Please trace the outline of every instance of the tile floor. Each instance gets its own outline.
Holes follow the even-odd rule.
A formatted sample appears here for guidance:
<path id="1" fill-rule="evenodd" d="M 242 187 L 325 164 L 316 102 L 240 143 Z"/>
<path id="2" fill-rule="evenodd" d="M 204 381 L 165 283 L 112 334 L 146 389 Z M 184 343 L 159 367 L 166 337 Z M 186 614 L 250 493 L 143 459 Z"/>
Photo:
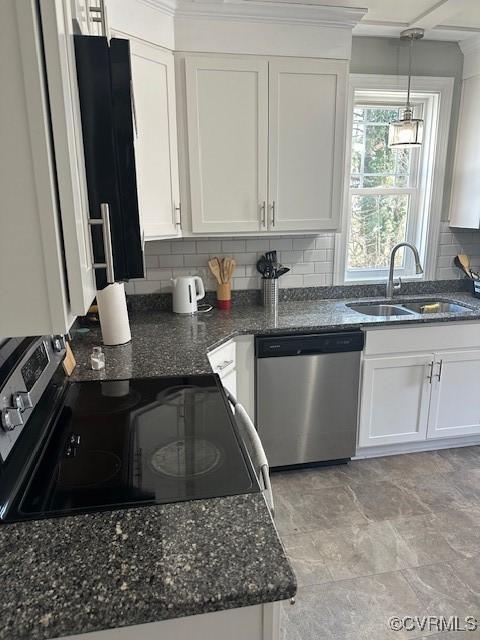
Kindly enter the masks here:
<path id="1" fill-rule="evenodd" d="M 271 474 L 276 504 L 276 524 L 296 573 L 299 587 L 295 605 L 284 604 L 282 614 L 282 640 L 415 640 L 421 638 L 480 638 L 480 632 L 391 631 L 388 627 L 389 616 L 474 616 L 480 620 L 480 446 L 355 461 L 347 465 Z"/>

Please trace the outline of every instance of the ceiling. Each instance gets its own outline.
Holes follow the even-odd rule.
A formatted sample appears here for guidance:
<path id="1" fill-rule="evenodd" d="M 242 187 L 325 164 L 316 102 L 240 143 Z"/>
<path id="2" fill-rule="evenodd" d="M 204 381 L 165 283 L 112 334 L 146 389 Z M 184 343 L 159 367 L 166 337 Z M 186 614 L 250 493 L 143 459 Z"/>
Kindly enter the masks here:
<path id="1" fill-rule="evenodd" d="M 480 33 L 480 0 L 324 0 L 318 4 L 327 4 L 333 6 L 364 7 L 368 12 L 354 30 L 354 35 L 363 35 L 397 37 L 402 29 L 418 26 L 425 29 L 425 39 L 461 41 Z M 318 3 L 313 0 L 312 4 Z"/>

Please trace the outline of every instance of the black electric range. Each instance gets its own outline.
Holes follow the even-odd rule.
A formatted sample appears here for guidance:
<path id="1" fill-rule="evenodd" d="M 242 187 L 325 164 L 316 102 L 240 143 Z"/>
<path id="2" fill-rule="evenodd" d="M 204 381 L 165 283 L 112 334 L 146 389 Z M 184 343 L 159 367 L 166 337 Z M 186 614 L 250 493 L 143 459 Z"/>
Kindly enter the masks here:
<path id="1" fill-rule="evenodd" d="M 92 511 L 233 495 L 258 491 L 258 483 L 218 376 L 207 375 L 76 382 L 68 382 L 58 364 L 63 356 L 62 349 L 56 354 L 48 337 L 32 343 L 17 366 L 13 382 L 4 384 L 0 392 L 3 428 L 0 434 L 0 516 L 3 522 L 50 517 Z"/>

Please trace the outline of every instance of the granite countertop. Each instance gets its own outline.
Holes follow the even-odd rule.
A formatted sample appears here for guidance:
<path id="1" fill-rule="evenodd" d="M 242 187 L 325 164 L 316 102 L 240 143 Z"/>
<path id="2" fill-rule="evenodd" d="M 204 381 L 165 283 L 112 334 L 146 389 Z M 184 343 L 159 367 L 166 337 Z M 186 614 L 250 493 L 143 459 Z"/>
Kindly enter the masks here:
<path id="1" fill-rule="evenodd" d="M 261 493 L 104 512 L 0 526 L 0 538 L 2 598 L 0 604 L 0 640 L 40 640 L 287 599 L 296 593 L 296 582 Z M 244 334 L 270 334 L 437 322 L 480 320 L 480 301 L 465 293 L 453 292 L 431 297 L 468 304 L 473 309 L 462 315 L 446 314 L 401 316 L 388 319 L 360 315 L 345 306 L 346 300 L 320 300 L 281 302 L 276 316 L 259 306 L 240 306 L 228 312 L 214 310 L 194 317 L 184 317 L 165 312 L 142 311 L 131 314 L 132 341 L 128 345 L 106 348 L 106 370 L 97 373 L 89 368 L 89 358 L 92 346 L 101 344 L 100 330 L 95 328 L 86 333 L 74 332 L 73 347 L 78 365 L 71 379 L 78 380 L 190 374 L 211 372 L 206 352 L 234 336 Z M 409 295 L 408 300 L 424 298 Z"/>
<path id="2" fill-rule="evenodd" d="M 162 620 L 292 598 L 296 591 L 295 580 L 261 493 L 246 495 L 120 510 L 0 526 L 0 581 L 2 593 L 0 604 L 0 636 L 1 640 L 46 639 Z"/>
<path id="3" fill-rule="evenodd" d="M 191 316 L 181 316 L 168 312 L 138 311 L 130 314 L 132 341 L 127 345 L 115 347 L 105 347 L 106 367 L 100 372 L 90 370 L 90 355 L 93 345 L 102 345 L 100 328 L 95 328 L 84 334 L 74 333 L 73 346 L 77 363 L 72 379 L 77 380 L 100 379 L 114 379 L 168 375 L 182 375 L 212 372 L 206 353 L 234 336 L 245 334 L 265 335 L 283 333 L 324 331 L 394 325 L 480 320 L 480 300 L 465 292 L 452 292 L 439 294 L 399 296 L 394 299 L 397 304 L 405 301 L 435 299 L 463 303 L 473 309 L 462 314 L 442 313 L 443 314 L 396 316 L 389 318 L 363 315 L 347 307 L 347 302 L 358 302 L 358 299 L 344 300 L 319 300 L 280 302 L 277 314 L 270 313 L 258 305 L 246 305 L 235 307 L 228 311 L 219 311 L 215 309 L 208 313 Z M 379 298 L 361 298 L 371 301 Z"/>

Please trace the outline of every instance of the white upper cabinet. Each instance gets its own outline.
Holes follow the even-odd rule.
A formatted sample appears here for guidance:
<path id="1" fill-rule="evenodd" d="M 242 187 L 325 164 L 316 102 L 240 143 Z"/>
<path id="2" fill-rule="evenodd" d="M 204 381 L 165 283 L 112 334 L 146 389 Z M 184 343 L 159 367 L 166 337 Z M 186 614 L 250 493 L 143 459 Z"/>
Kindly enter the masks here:
<path id="1" fill-rule="evenodd" d="M 343 154 L 345 135 L 346 86 L 348 65 L 345 61 L 221 56 L 215 57 L 188 56 L 186 60 L 186 98 L 192 227 L 194 233 L 315 231 L 337 228 L 341 206 Z"/>
<path id="2" fill-rule="evenodd" d="M 480 74 L 465 79 L 463 83 L 461 105 L 457 135 L 457 141 L 450 209 L 450 225 L 454 227 L 480 229 L 480 129 L 478 125 L 478 120 L 480 100 Z"/>
<path id="3" fill-rule="evenodd" d="M 266 61 L 254 59 L 238 59 L 226 57 L 193 57 L 186 60 L 186 87 L 192 228 L 193 232 L 205 233 L 226 232 L 257 232 L 265 228 L 266 218 L 267 183 L 268 109 L 268 65 Z"/>
<path id="4" fill-rule="evenodd" d="M 326 229 L 335 229 L 338 225 L 341 203 L 343 155 L 345 134 L 345 107 L 348 64 L 341 61 L 282 59 L 269 62 L 269 226 L 272 231 L 312 231 Z"/>
<path id="5" fill-rule="evenodd" d="M 139 209 L 142 229 L 145 241 L 168 237 L 176 237 L 180 235 L 180 206 L 177 143 L 174 66 L 173 54 L 155 45 L 127 36 L 130 40 L 133 90 L 136 130 L 135 144 Z M 125 37 L 124 33 L 118 36 Z"/>
<path id="6" fill-rule="evenodd" d="M 95 294 L 95 282 L 91 261 L 88 224 L 88 213 L 82 147 L 78 116 L 79 111 L 72 43 L 72 24 L 69 4 L 56 0 L 41 0 L 40 7 L 44 37 L 42 42 L 38 4 L 32 0 L 21 1 L 3 0 L 0 4 L 0 22 L 4 28 L 1 44 L 1 57 L 9 63 L 0 67 L 0 81 L 8 90 L 0 102 L 1 141 L 0 158 L 0 191 L 2 195 L 2 212 L 0 216 L 0 294 L 4 302 L 0 316 L 0 336 L 7 337 L 66 332 L 77 315 L 85 314 Z"/>
<path id="7" fill-rule="evenodd" d="M 54 145 L 55 167 L 62 223 L 62 232 L 68 281 L 68 293 L 72 314 L 84 316 L 96 294 L 96 286 L 90 242 L 89 213 L 88 195 L 85 168 L 83 142 L 73 39 L 73 18 L 69 10 L 68 3 L 63 3 L 59 0 L 41 0 L 40 5 L 41 10 L 50 112 Z"/>

